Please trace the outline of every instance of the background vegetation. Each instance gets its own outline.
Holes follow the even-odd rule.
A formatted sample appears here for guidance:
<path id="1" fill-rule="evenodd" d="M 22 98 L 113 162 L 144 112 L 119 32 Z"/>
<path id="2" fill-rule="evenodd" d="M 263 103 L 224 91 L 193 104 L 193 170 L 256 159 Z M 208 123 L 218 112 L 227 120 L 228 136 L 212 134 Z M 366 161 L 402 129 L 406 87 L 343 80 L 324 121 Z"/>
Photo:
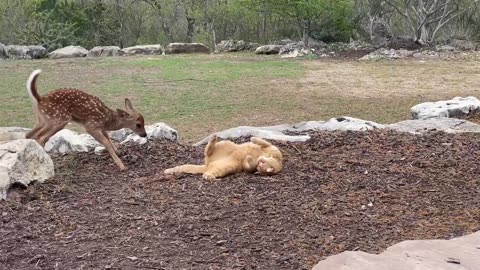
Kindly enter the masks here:
<path id="1" fill-rule="evenodd" d="M 327 42 L 355 39 L 374 39 L 379 36 L 384 37 L 407 35 L 419 43 L 426 44 L 437 40 L 454 38 L 476 40 L 480 39 L 480 16 L 478 0 L 24 0 L 0 0 L 0 42 L 6 44 L 44 45 L 50 50 L 69 45 L 79 45 L 89 48 L 98 45 L 117 45 L 123 47 L 139 44 L 182 42 L 202 42 L 212 47 L 220 41 L 226 39 L 241 39 L 252 42 L 269 43 L 279 39 L 288 38 L 308 42 L 308 37 Z"/>

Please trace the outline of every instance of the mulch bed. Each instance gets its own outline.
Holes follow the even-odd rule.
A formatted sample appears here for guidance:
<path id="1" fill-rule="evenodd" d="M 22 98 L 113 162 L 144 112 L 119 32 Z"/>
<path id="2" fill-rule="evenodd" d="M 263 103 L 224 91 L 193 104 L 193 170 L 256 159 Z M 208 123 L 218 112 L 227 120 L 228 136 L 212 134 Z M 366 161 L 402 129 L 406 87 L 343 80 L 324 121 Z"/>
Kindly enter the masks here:
<path id="1" fill-rule="evenodd" d="M 151 142 L 142 146 L 133 145 L 122 148 L 122 158 L 130 170 L 120 174 L 109 156 L 98 156 L 86 153 L 54 157 L 57 174 L 53 180 L 24 189 L 15 188 L 10 192 L 8 201 L 0 203 L 0 269 L 310 269 L 322 258 L 348 250 L 358 250 L 377 253 L 398 242 L 409 239 L 453 238 L 480 230 L 480 136 L 473 134 L 452 134 L 435 133 L 419 136 L 382 131 L 370 132 L 316 133 L 308 143 L 280 143 L 286 159 L 284 172 L 274 177 L 240 174 L 209 183 L 197 176 L 167 177 L 161 173 L 167 167 L 188 162 L 200 163 L 202 159 L 202 149 L 167 142 Z"/>

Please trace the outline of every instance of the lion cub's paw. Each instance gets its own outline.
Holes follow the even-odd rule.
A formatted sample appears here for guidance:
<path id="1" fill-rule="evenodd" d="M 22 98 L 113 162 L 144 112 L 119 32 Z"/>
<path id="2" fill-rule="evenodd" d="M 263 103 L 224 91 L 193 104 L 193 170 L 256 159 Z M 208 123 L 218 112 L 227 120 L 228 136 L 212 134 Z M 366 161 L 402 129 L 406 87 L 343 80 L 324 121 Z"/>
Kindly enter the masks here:
<path id="1" fill-rule="evenodd" d="M 209 173 L 204 173 L 203 176 L 204 179 L 208 181 L 212 181 L 216 179 L 216 178 L 213 174 Z"/>
<path id="2" fill-rule="evenodd" d="M 170 168 L 165 170 L 164 169 L 164 174 L 174 174 L 175 173 L 175 169 L 174 168 Z"/>

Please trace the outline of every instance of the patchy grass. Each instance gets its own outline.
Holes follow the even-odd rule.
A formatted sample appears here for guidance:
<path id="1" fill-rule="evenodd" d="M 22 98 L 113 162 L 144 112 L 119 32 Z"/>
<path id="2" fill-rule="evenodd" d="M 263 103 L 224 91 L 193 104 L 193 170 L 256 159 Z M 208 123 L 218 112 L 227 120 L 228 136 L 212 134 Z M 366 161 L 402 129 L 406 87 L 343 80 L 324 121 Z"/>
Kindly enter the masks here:
<path id="1" fill-rule="evenodd" d="M 419 102 L 470 95 L 477 95 L 480 90 L 479 61 L 391 61 L 369 62 L 318 60 L 314 59 L 292 60 L 279 59 L 274 56 L 256 56 L 249 54 L 227 54 L 223 55 L 193 55 L 125 57 L 22 61 L 0 61 L 0 126 L 31 126 L 33 122 L 31 103 L 24 86 L 27 77 L 33 69 L 41 68 L 43 72 L 38 82 L 40 92 L 45 93 L 52 89 L 63 87 L 76 87 L 98 96 L 113 108 L 123 106 L 124 97 L 132 98 L 135 107 L 143 113 L 148 123 L 163 121 L 180 131 L 183 140 L 190 141 L 202 138 L 212 132 L 238 125 L 263 125 L 310 120 L 323 120 L 333 117 L 345 115 L 381 122 L 391 122 L 409 118 L 409 108 Z"/>

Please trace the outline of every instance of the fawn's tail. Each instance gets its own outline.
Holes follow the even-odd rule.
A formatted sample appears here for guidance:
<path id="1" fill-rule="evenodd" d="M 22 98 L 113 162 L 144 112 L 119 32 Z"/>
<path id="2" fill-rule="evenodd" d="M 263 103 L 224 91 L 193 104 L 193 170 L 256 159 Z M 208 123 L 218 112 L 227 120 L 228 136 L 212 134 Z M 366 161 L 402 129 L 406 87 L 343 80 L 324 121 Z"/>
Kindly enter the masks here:
<path id="1" fill-rule="evenodd" d="M 37 91 L 36 84 L 36 80 L 41 72 L 41 70 L 36 70 L 32 72 L 27 81 L 27 83 L 26 85 L 29 96 L 31 97 L 33 101 L 35 106 L 37 106 L 40 99 L 40 97 Z"/>

